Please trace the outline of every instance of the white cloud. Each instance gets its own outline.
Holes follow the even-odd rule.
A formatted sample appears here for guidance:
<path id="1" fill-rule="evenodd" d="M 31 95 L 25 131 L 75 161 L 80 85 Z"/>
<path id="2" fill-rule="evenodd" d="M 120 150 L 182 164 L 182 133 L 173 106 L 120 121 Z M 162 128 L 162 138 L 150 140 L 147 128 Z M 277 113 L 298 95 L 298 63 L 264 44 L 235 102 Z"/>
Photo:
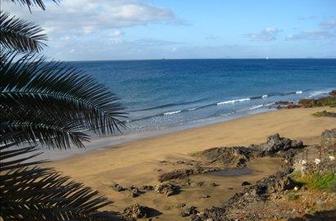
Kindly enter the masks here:
<path id="1" fill-rule="evenodd" d="M 136 0 L 98 0 L 94 1 L 90 0 L 62 0 L 59 5 L 48 1 L 46 5 L 47 10 L 43 11 L 37 8 L 33 8 L 31 15 L 28 10 L 10 3 L 5 2 L 3 9 L 24 18 L 31 20 L 45 28 L 49 34 L 61 34 L 65 32 L 86 33 L 90 33 L 108 29 L 114 29 L 160 22 L 175 22 L 175 15 L 170 9 L 158 7 Z"/>
<path id="2" fill-rule="evenodd" d="M 286 40 L 322 40 L 329 39 L 335 37 L 335 34 L 332 33 L 327 31 L 320 30 L 316 30 L 314 31 L 303 31 L 295 34 L 291 34 L 286 37 Z"/>
<path id="3" fill-rule="evenodd" d="M 160 7 L 147 3 L 143 0 L 62 0 L 58 5 L 50 1 L 46 1 L 46 11 L 36 8 L 32 8 L 32 13 L 29 12 L 28 8 L 20 7 L 9 1 L 1 2 L 2 10 L 9 12 L 21 18 L 32 21 L 37 24 L 43 27 L 49 38 L 48 47 L 45 52 L 52 57 L 61 58 L 65 58 L 71 54 L 71 57 L 76 56 L 79 58 L 87 54 L 95 58 L 97 54 L 104 51 L 111 53 L 120 52 L 123 46 L 125 51 L 129 50 L 133 47 L 139 46 L 169 45 L 174 43 L 154 39 L 127 40 L 124 31 L 129 27 L 160 23 L 164 23 L 175 24 L 179 22 L 175 17 L 174 13 L 169 9 Z"/>
<path id="4" fill-rule="evenodd" d="M 332 18 L 334 19 L 327 20 L 320 23 L 320 27 L 323 29 L 330 29 L 328 30 L 332 29 L 336 29 L 336 18 Z"/>
<path id="5" fill-rule="evenodd" d="M 288 35 L 285 40 L 325 40 L 332 39 L 336 38 L 336 19 L 334 18 L 333 18 L 328 20 L 322 21 L 319 25 L 315 30 L 303 31 L 293 34 Z"/>
<path id="6" fill-rule="evenodd" d="M 250 40 L 257 41 L 273 41 L 277 39 L 278 35 L 281 31 L 280 29 L 273 27 L 268 27 L 258 32 L 253 33 L 249 33 L 246 35 Z"/>

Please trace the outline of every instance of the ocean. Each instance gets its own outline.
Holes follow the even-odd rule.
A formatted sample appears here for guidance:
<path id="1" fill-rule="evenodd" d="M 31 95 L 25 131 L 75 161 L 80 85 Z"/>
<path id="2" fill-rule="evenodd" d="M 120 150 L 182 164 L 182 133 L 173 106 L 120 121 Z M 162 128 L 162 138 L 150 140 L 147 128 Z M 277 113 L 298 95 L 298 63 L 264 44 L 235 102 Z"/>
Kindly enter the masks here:
<path id="1" fill-rule="evenodd" d="M 112 90 L 119 97 L 128 114 L 128 119 L 123 134 L 129 134 L 186 128 L 231 119 L 250 114 L 274 110 L 274 102 L 279 101 L 296 101 L 303 98 L 311 98 L 325 95 L 332 89 L 336 89 L 336 59 L 199 59 L 195 60 L 154 60 L 132 61 L 104 61 L 68 62 L 73 66 L 78 67 Z"/>

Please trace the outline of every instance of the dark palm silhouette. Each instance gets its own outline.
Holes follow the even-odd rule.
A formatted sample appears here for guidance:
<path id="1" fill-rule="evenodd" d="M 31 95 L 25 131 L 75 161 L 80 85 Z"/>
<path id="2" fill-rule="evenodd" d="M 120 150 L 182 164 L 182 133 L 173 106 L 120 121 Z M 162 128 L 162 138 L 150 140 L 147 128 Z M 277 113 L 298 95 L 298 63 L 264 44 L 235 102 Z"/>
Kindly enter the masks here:
<path id="1" fill-rule="evenodd" d="M 48 62 L 42 57 L 35 54 L 43 49 L 47 38 L 40 27 L 0 11 L 0 44 L 1 48 L 0 59 L 0 157 L 1 164 L 0 173 L 0 200 L 1 204 L 0 217 L 4 220 L 98 220 L 97 211 L 111 202 L 105 198 L 100 196 L 97 192 L 65 177 L 53 169 L 39 166 L 45 161 L 38 161 L 33 158 L 40 154 L 38 147 L 65 149 L 72 146 L 79 147 L 84 147 L 83 142 L 90 140 L 89 132 L 101 135 L 113 134 L 123 126 L 124 110 L 120 104 L 118 98 L 105 87 L 97 82 L 91 77 L 74 68 L 65 65 L 59 62 Z M 37 6 L 44 10 L 46 8 L 42 0 L 7 0 L 16 3 L 30 7 Z"/>

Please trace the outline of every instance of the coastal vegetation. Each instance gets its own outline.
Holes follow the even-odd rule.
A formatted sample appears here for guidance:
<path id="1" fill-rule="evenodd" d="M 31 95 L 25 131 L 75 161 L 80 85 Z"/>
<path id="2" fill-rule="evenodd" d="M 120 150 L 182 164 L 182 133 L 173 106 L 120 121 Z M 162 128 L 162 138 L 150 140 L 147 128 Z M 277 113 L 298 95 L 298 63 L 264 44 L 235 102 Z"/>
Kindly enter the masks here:
<path id="1" fill-rule="evenodd" d="M 297 173 L 293 175 L 294 180 L 299 183 L 312 189 L 325 191 L 323 190 L 326 190 L 332 192 L 336 192 L 336 176 L 334 171 L 330 170 L 326 171 L 322 172 L 324 173 L 319 172 L 315 172 L 311 174 L 307 174 L 303 175 Z"/>
<path id="2" fill-rule="evenodd" d="M 320 117 L 336 117 L 336 112 L 332 112 L 324 110 L 325 111 L 321 111 L 314 113 L 313 112 L 313 116 Z"/>
<path id="3" fill-rule="evenodd" d="M 110 203 L 108 199 L 99 195 L 98 192 L 80 183 L 74 181 L 51 168 L 47 168 L 42 165 L 45 161 L 34 158 L 41 154 L 44 148 L 67 149 L 73 147 L 84 148 L 84 142 L 91 140 L 88 132 L 100 135 L 115 134 L 123 125 L 124 111 L 117 97 L 104 86 L 79 70 L 67 66 L 60 62 L 48 62 L 44 57 L 37 54 L 45 47 L 47 37 L 39 26 L 11 15 L 1 10 L 0 15 L 0 43 L 1 47 L 0 62 L 0 140 L 1 160 L 0 179 L 1 203 L 0 220 L 94 220 L 101 220 L 96 211 Z M 38 7 L 44 10 L 46 6 L 42 0 L 13 0 L 13 2 L 29 8 Z"/>
<path id="4" fill-rule="evenodd" d="M 327 106 L 332 107 L 336 107 L 336 96 L 327 96 L 329 97 L 324 97 L 316 99 L 304 99 L 300 100 L 298 104 L 303 107 L 306 108 L 319 107 L 323 107 Z"/>

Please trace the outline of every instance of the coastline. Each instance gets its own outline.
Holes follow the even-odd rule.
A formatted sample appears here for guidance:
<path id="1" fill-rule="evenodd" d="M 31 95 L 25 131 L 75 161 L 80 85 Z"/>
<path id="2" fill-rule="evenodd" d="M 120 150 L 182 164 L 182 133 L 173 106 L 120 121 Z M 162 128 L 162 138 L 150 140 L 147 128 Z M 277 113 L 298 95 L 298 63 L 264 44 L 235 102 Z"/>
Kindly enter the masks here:
<path id="1" fill-rule="evenodd" d="M 256 144 L 264 142 L 267 136 L 276 133 L 289 138 L 302 140 L 306 144 L 319 143 L 320 136 L 323 131 L 335 127 L 336 123 L 336 118 L 317 118 L 311 114 L 323 110 L 335 110 L 335 108 L 309 108 L 305 109 L 289 109 L 252 115 L 229 121 L 206 126 L 139 140 L 116 146 L 73 156 L 65 159 L 53 162 L 47 164 L 83 183 L 96 189 L 102 194 L 115 202 L 106 209 L 120 211 L 128 205 L 135 203 L 143 203 L 166 213 L 159 220 L 180 220 L 175 216 L 176 210 L 169 210 L 165 207 L 179 202 L 192 200 L 197 201 L 201 209 L 203 201 L 198 202 L 196 194 L 186 192 L 162 201 L 155 195 L 148 195 L 143 197 L 131 198 L 127 195 L 113 191 L 111 187 L 114 183 L 120 183 L 124 185 L 153 185 L 157 183 L 158 171 L 162 166 L 160 162 L 169 160 L 190 159 L 192 153 L 218 146 L 228 146 Z M 255 166 L 256 170 L 262 173 L 217 181 L 222 183 L 223 187 L 229 185 L 234 188 L 228 192 L 227 188 L 223 189 L 223 194 L 228 197 L 240 188 L 241 179 L 246 179 L 254 181 L 261 178 L 266 174 L 270 174 L 276 170 L 279 164 L 275 159 L 268 162 L 262 162 Z M 213 197 L 203 205 L 218 205 L 225 199 Z"/>
<path id="2" fill-rule="evenodd" d="M 43 154 L 37 158 L 52 160 L 50 161 L 57 161 L 64 160 L 68 158 L 75 157 L 84 154 L 88 154 L 97 151 L 107 150 L 119 147 L 130 143 L 159 137 L 172 134 L 179 133 L 185 131 L 221 124 L 228 122 L 246 118 L 253 116 L 271 112 L 281 111 L 275 108 L 271 108 L 269 109 L 257 110 L 253 111 L 243 114 L 237 114 L 230 116 L 213 118 L 211 119 L 203 119 L 199 121 L 185 125 L 170 127 L 162 129 L 155 131 L 145 131 L 141 133 L 122 134 L 117 136 L 97 137 L 93 138 L 90 142 L 85 144 L 85 149 L 80 149 L 73 147 L 70 149 L 64 150 L 52 149 L 48 150 L 44 150 Z"/>

